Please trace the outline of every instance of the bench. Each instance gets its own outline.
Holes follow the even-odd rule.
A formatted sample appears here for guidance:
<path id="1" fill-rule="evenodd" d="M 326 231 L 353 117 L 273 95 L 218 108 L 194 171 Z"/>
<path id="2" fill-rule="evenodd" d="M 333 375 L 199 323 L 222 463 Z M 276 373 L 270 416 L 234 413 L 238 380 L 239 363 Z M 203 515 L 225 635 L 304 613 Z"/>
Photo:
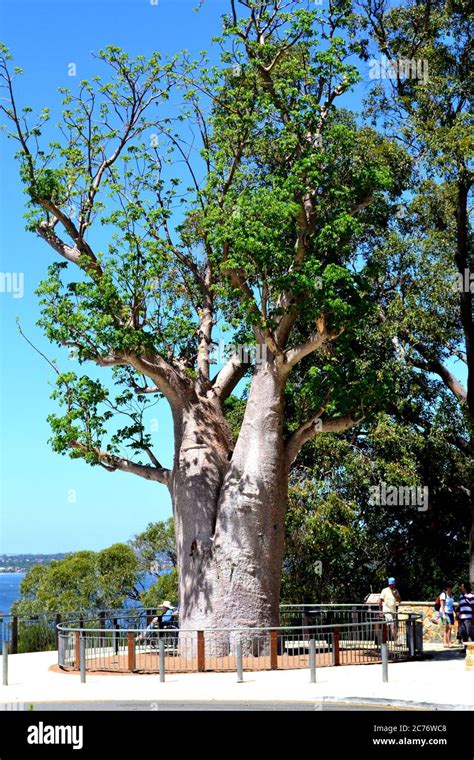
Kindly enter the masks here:
<path id="1" fill-rule="evenodd" d="M 305 641 L 291 640 L 284 640 L 284 649 L 288 650 L 296 650 L 294 649 L 303 650 L 309 650 L 309 640 Z M 315 643 L 316 650 L 329 649 L 329 645 L 327 641 L 323 640 L 316 640 Z"/>

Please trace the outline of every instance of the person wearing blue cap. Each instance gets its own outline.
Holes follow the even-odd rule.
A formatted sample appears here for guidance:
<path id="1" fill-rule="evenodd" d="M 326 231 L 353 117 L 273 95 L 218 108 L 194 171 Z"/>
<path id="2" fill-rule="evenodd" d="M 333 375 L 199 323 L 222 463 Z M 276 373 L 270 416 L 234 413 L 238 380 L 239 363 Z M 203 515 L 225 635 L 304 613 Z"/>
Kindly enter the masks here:
<path id="1" fill-rule="evenodd" d="M 393 577 L 388 577 L 388 586 L 383 589 L 380 596 L 379 606 L 387 622 L 391 623 L 390 627 L 393 633 L 393 637 L 395 640 L 398 634 L 397 617 L 397 612 L 398 606 L 401 602 L 401 598 L 396 586 L 396 579 Z"/>

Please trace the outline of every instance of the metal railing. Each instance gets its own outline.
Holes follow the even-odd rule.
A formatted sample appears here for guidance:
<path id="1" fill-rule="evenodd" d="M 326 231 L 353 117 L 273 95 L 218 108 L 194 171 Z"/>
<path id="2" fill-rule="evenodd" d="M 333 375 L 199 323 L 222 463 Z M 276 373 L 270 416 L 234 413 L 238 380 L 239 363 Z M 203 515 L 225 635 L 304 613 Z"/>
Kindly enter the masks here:
<path id="1" fill-rule="evenodd" d="M 74 621 L 79 628 L 100 628 L 100 638 L 102 642 L 107 631 L 130 630 L 146 627 L 156 615 L 160 616 L 160 609 L 135 607 L 127 609 L 73 611 L 68 613 L 49 612 L 28 617 L 16 615 L 5 615 L 0 618 L 0 640 L 8 641 L 10 653 L 54 650 L 59 648 L 58 625 L 65 621 Z M 332 605 L 312 604 L 288 605 L 280 606 L 280 626 L 289 629 L 299 628 L 304 629 L 313 626 L 325 626 L 348 625 L 352 626 L 351 641 L 366 641 L 366 634 L 363 625 L 371 616 L 377 615 L 372 606 L 368 605 L 338 604 Z M 420 613 L 398 613 L 398 619 L 402 621 L 418 620 L 422 617 Z M 417 630 L 416 650 L 422 649 L 421 630 Z M 174 626 L 179 627 L 179 615 L 173 615 Z"/>
<path id="2" fill-rule="evenodd" d="M 134 626 L 124 626 L 121 618 L 113 618 L 115 624 L 111 626 L 104 619 L 102 627 L 94 627 L 92 619 L 58 624 L 58 662 L 61 668 L 68 670 L 79 670 L 80 664 L 81 640 L 84 648 L 85 670 L 99 672 L 140 672 L 155 673 L 165 669 L 172 672 L 237 671 L 239 662 L 244 671 L 308 668 L 310 664 L 310 649 L 314 646 L 317 667 L 380 662 L 383 643 L 387 645 L 388 660 L 395 661 L 416 656 L 420 652 L 416 628 L 420 613 L 399 613 L 390 624 L 383 615 L 365 610 L 365 618 L 361 610 L 355 621 L 298 626 L 293 625 L 270 628 L 254 628 L 189 630 L 167 627 L 145 631 L 143 618 L 136 618 Z"/>
<path id="3" fill-rule="evenodd" d="M 58 634 L 57 627 L 63 620 L 74 620 L 81 626 L 93 626 L 105 629 L 118 626 L 122 628 L 133 627 L 138 619 L 149 622 L 156 614 L 161 614 L 160 610 L 137 607 L 128 609 L 92 610 L 87 610 L 64 612 L 51 612 L 39 613 L 30 616 L 16 615 L 0 615 L 0 639 L 8 642 L 9 650 L 11 654 L 26 652 L 45 651 L 58 649 Z"/>

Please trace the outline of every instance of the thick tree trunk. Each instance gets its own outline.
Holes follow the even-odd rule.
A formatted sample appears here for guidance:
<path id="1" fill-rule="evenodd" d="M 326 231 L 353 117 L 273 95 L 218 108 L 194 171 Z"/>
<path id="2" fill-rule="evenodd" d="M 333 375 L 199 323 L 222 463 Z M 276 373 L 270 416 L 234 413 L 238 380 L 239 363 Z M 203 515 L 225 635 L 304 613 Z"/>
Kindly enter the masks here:
<path id="1" fill-rule="evenodd" d="M 278 624 L 280 580 L 284 546 L 284 519 L 286 510 L 288 471 L 283 437 L 284 385 L 274 364 L 269 362 L 255 372 L 240 434 L 233 454 L 225 417 L 213 405 L 200 402 L 183 412 L 182 423 L 177 425 L 177 446 L 172 491 L 176 528 L 180 577 L 180 626 L 186 629 L 274 626 Z"/>
<path id="2" fill-rule="evenodd" d="M 216 565 L 218 592 L 215 602 L 218 619 L 224 622 L 224 627 L 278 626 L 280 585 L 284 546 L 284 520 L 287 506 L 288 472 L 283 436 L 284 388 L 274 363 L 266 363 L 254 376 L 243 422 L 230 467 L 222 487 L 218 506 L 214 544 L 214 561 Z"/>
<path id="3" fill-rule="evenodd" d="M 179 577 L 180 627 L 195 630 L 213 626 L 213 601 L 216 585 L 213 575 L 212 548 L 216 516 L 216 508 L 223 480 L 228 469 L 232 440 L 224 415 L 205 399 L 190 404 L 183 409 L 181 415 L 175 415 L 175 457 L 171 490 L 176 536 Z"/>

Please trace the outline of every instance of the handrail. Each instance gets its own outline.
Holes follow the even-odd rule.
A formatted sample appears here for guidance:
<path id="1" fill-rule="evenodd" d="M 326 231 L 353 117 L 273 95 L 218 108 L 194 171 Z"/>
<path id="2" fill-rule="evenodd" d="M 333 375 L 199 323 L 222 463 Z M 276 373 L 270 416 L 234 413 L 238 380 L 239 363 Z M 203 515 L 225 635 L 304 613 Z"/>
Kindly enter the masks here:
<path id="1" fill-rule="evenodd" d="M 0 620 L 4 620 L 15 618 L 19 620 L 33 620 L 39 617 L 48 617 L 52 618 L 58 615 L 62 617 L 98 617 L 100 613 L 110 617 L 133 617 L 137 610 L 143 615 L 150 614 L 159 610 L 161 607 L 147 607 L 137 604 L 137 607 L 123 608 L 101 608 L 77 610 L 60 611 L 56 610 L 32 613 L 27 615 L 18 613 L 2 613 L 0 610 Z M 371 608 L 376 608 L 376 604 L 362 603 L 302 603 L 300 604 L 288 603 L 278 605 L 281 611 L 293 610 L 296 611 L 309 608 L 321 611 L 336 611 L 340 609 L 369 612 Z"/>
<path id="2" fill-rule="evenodd" d="M 375 606 L 375 604 L 366 602 L 359 603 L 303 603 L 299 604 L 295 603 L 283 603 L 279 605 L 280 609 L 288 607 L 294 608 L 311 607 L 313 608 L 318 607 L 330 608 L 335 607 L 345 607 L 349 608 L 360 607 L 366 607 Z"/>
<path id="3" fill-rule="evenodd" d="M 308 625 L 290 625 L 286 626 L 250 627 L 214 628 L 198 628 L 200 629 L 173 628 L 172 630 L 184 633 L 193 633 L 198 631 L 213 632 L 257 632 L 261 631 L 265 632 L 276 631 L 305 631 L 327 629 L 333 629 L 336 625 L 339 629 L 344 628 L 354 628 L 354 623 L 349 622 L 347 623 L 339 623 Z M 362 622 L 364 623 L 387 624 L 401 620 L 417 619 L 423 616 L 421 613 L 397 613 L 394 617 L 394 621 L 386 621 L 382 614 L 373 613 L 375 614 Z M 65 622 L 56 626 L 59 631 L 64 632 L 80 632 L 84 635 L 92 633 L 97 633 L 104 634 L 104 628 L 85 628 L 68 626 Z M 144 628 L 133 628 L 111 629 L 115 633 L 143 633 Z M 166 629 L 155 629 L 158 630 L 168 630 Z M 403 615 L 407 617 L 400 617 Z"/>

